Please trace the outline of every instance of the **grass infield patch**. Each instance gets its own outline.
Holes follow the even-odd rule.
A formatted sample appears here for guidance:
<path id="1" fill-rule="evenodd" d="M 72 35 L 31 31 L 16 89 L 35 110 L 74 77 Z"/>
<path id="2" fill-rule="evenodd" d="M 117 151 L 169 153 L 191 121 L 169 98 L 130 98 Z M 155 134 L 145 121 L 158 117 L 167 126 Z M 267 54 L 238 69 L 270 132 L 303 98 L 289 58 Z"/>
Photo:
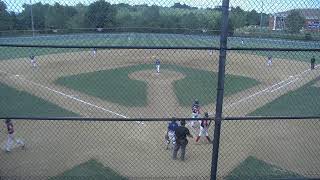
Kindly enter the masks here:
<path id="1" fill-rule="evenodd" d="M 51 178 L 48 180 L 67 180 L 74 179 L 74 180 L 78 179 L 85 180 L 89 179 L 96 180 L 126 180 L 128 179 L 120 175 L 116 172 L 109 168 L 104 166 L 104 165 L 97 161 L 93 159 L 90 160 L 77 166 L 76 166 L 71 169 L 66 171 L 61 174 Z"/>
<path id="2" fill-rule="evenodd" d="M 66 110 L 54 104 L 43 99 L 30 94 L 25 91 L 21 91 L 11 87 L 5 84 L 0 83 L 0 108 L 1 106 L 0 116 L 4 117 L 9 116 L 19 116 L 42 117 L 46 117 L 50 116 L 51 117 L 56 116 L 54 117 L 79 116 L 72 112 Z"/>
<path id="3" fill-rule="evenodd" d="M 280 179 L 299 178 L 303 178 L 304 177 L 294 172 L 286 170 L 280 167 L 267 163 L 252 156 L 250 156 L 242 162 L 226 176 L 225 180 L 254 180 L 259 179 L 259 180 Z"/>
<path id="4" fill-rule="evenodd" d="M 108 70 L 99 71 L 63 77 L 56 80 L 55 83 L 102 99 L 108 101 L 130 107 L 141 106 L 147 106 L 147 86 L 146 82 L 138 80 L 132 80 L 127 76 L 133 72 L 146 70 L 155 68 L 153 64 L 143 64 L 134 66 L 124 67 Z M 166 69 L 182 73 L 186 76 L 185 78 L 174 82 L 174 92 L 181 106 L 189 106 L 196 97 L 203 105 L 215 102 L 217 78 L 217 73 L 209 71 L 170 64 L 163 64 L 160 69 Z M 232 75 L 227 75 L 226 78 L 228 82 L 225 88 L 227 89 L 225 93 L 226 96 L 230 95 L 259 84 L 259 82 L 251 78 Z"/>
<path id="5" fill-rule="evenodd" d="M 251 116 L 306 116 L 319 115 L 320 99 L 320 88 L 313 85 L 320 79 L 318 78 L 313 80 L 298 89 L 294 91 L 289 92 L 279 97 L 273 101 L 269 103 L 249 114 Z"/>

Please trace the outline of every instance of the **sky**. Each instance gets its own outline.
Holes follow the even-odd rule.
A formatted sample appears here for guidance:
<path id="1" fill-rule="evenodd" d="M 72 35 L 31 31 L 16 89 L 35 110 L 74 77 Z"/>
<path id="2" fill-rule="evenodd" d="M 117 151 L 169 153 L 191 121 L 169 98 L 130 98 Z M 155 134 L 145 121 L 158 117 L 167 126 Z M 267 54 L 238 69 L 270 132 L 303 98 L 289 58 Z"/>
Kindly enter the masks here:
<path id="1" fill-rule="evenodd" d="M 278 12 L 285 11 L 298 8 L 320 8 L 320 0 L 230 0 L 230 6 L 233 7 L 239 6 L 245 10 L 250 10 L 254 9 L 259 12 L 270 13 L 270 14 Z M 218 6 L 222 4 L 222 0 L 105 0 L 112 4 L 125 3 L 133 5 L 142 4 L 155 5 L 164 6 L 168 7 L 173 5 L 174 3 L 179 2 L 182 4 L 186 4 L 190 6 L 205 8 Z M 61 4 L 74 5 L 80 3 L 86 4 L 87 5 L 98 0 L 32 0 L 33 3 L 39 2 L 53 4 L 57 2 Z M 7 4 L 9 11 L 13 11 L 18 12 L 22 10 L 22 5 L 25 3 L 30 3 L 30 0 L 2 0 Z"/>

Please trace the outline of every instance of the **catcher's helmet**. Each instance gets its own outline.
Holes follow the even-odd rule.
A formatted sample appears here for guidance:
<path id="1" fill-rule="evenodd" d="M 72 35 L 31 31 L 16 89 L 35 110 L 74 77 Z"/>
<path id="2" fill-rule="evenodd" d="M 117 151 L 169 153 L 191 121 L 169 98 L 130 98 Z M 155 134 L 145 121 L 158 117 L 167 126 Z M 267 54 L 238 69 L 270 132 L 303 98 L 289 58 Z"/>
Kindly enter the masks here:
<path id="1" fill-rule="evenodd" d="M 199 104 L 199 100 L 197 99 L 195 99 L 194 102 L 194 104 Z"/>
<path id="2" fill-rule="evenodd" d="M 10 123 L 12 121 L 10 119 L 6 119 L 5 122 L 6 123 Z"/>
<path id="3" fill-rule="evenodd" d="M 172 117 L 172 122 L 176 122 L 176 118 L 174 117 Z"/>
<path id="4" fill-rule="evenodd" d="M 183 126 L 187 123 L 186 122 L 185 120 L 181 120 L 180 124 Z"/>

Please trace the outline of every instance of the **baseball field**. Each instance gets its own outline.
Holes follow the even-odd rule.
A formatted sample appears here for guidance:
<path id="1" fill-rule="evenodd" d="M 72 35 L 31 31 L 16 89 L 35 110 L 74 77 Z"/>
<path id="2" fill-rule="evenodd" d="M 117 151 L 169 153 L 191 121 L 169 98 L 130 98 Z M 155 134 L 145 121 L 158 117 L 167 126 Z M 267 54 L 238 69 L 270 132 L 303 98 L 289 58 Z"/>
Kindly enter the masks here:
<path id="1" fill-rule="evenodd" d="M 152 50 L 106 49 L 98 49 L 94 56 L 91 49 L 12 48 L 1 46 L 0 63 L 1 116 L 55 116 L 64 117 L 68 116 L 122 118 L 191 117 L 190 106 L 195 98 L 199 99 L 202 111 L 214 115 L 219 52 L 204 50 L 170 50 L 156 49 Z M 177 177 L 193 179 L 199 177 L 206 179 L 210 173 L 212 146 L 204 141 L 197 143 L 190 139 L 187 151 L 187 158 L 185 162 L 171 160 L 171 150 L 165 150 L 164 137 L 167 122 L 116 122 L 34 121 L 14 121 L 17 137 L 22 138 L 27 144 L 26 152 L 16 148 L 10 153 L 1 152 L 0 174 L 4 176 L 47 177 L 62 179 L 67 176 L 92 175 L 97 179 L 107 177 L 114 179 L 153 178 L 175 179 Z M 319 52 L 242 52 L 230 51 L 227 56 L 225 85 L 224 116 L 267 115 L 317 115 L 320 100 L 319 91 L 319 67 L 311 71 L 309 61 L 312 56 L 319 57 Z M 246 179 L 246 175 L 255 172 L 262 176 L 285 177 L 315 176 L 319 174 L 319 130 L 320 124 L 317 120 L 303 121 L 223 121 L 222 128 L 219 165 L 219 176 L 230 180 L 236 176 Z M 1 43 L 44 44 L 126 45 L 157 46 L 165 45 L 172 46 L 205 46 L 218 44 L 218 39 L 214 37 L 142 34 L 91 35 L 86 38 L 77 35 L 73 36 L 1 39 Z M 293 46 L 302 48 L 317 46 L 315 42 L 290 42 L 278 40 L 276 44 L 282 47 L 289 47 Z M 245 39 L 244 46 L 254 47 L 258 45 L 264 47 L 270 46 L 269 40 Z M 160 73 L 156 73 L 154 65 L 155 58 L 159 58 L 161 62 Z M 242 46 L 238 38 L 232 38 L 229 45 L 235 47 Z M 36 55 L 37 67 L 31 67 L 29 56 Z M 267 56 L 273 56 L 272 66 L 267 66 Z M 0 142 L 5 142 L 6 136 L 3 132 L 0 137 Z M 214 126 L 211 124 L 209 132 L 212 136 Z M 258 163 L 265 169 L 255 169 Z M 192 134 L 196 135 L 198 130 L 191 129 Z M 265 175 L 258 172 L 270 172 Z"/>

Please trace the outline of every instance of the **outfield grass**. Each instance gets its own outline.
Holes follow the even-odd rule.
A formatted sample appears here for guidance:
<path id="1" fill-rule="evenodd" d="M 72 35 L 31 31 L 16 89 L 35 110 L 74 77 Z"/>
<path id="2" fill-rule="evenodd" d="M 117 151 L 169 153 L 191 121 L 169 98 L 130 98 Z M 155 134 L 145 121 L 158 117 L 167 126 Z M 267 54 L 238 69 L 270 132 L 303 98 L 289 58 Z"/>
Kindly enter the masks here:
<path id="1" fill-rule="evenodd" d="M 79 116 L 72 112 L 66 110 L 56 105 L 41 98 L 32 95 L 24 91 L 20 91 L 4 84 L 0 83 L 0 105 L 1 109 L 0 114 L 1 117 L 12 116 L 19 116 L 42 117 L 47 117 L 49 116 L 53 117 Z"/>
<path id="2" fill-rule="evenodd" d="M 285 179 L 292 178 L 290 179 L 298 178 L 302 178 L 304 177 L 296 173 L 289 171 L 277 166 L 269 164 L 252 156 L 250 156 L 242 162 L 226 176 L 225 180 L 254 180 L 259 179 L 259 180 L 280 179 Z"/>
<path id="3" fill-rule="evenodd" d="M 0 39 L 0 43 L 4 43 L 42 45 L 75 45 L 100 46 L 98 45 L 107 46 L 164 46 L 175 47 L 179 46 L 198 47 L 219 47 L 219 37 L 215 36 L 184 35 L 172 34 L 123 33 L 121 34 L 90 34 L 66 35 L 30 38 L 8 38 Z M 318 48 L 320 44 L 315 42 L 308 42 L 265 39 L 251 38 L 234 38 L 230 37 L 228 43 L 228 47 L 244 47 L 248 48 L 253 47 L 265 47 L 272 48 L 270 47 L 285 48 Z M 73 51 L 83 51 L 86 49 L 56 49 L 48 48 L 44 49 L 38 48 L 28 48 L 0 47 L 0 51 L 5 53 L 0 53 L 0 60 L 4 60 L 30 56 L 31 53 L 37 56 L 55 53 L 61 53 Z M 271 55 L 275 58 L 279 58 L 309 62 L 312 56 L 319 57 L 320 53 L 318 52 L 278 52 L 254 51 L 256 52 L 248 51 L 239 51 L 239 53 L 252 54 L 263 56 L 267 56 Z M 244 39 L 244 44 L 241 43 L 241 39 Z M 320 59 L 316 62 L 319 63 Z"/>
<path id="4" fill-rule="evenodd" d="M 319 115 L 320 113 L 319 109 L 320 105 L 320 88 L 313 85 L 320 79 L 316 79 L 294 91 L 289 92 L 279 97 L 273 101 L 256 110 L 248 115 L 253 116 L 306 116 Z"/>
<path id="5" fill-rule="evenodd" d="M 48 180 L 64 180 L 75 179 L 85 180 L 89 179 L 96 180 L 124 180 L 128 179 L 120 175 L 116 172 L 109 168 L 104 166 L 99 162 L 93 159 L 92 159 L 88 161 L 72 168 L 72 169 L 66 171 L 61 174 L 51 178 Z"/>
<path id="6" fill-rule="evenodd" d="M 143 65 L 132 66 L 100 71 L 81 74 L 64 77 L 62 77 L 55 81 L 56 84 L 68 87 L 102 99 L 108 101 L 126 106 L 134 107 L 137 106 L 147 106 L 147 85 L 145 81 L 133 80 L 128 77 L 129 74 L 137 71 L 141 71 L 154 68 L 154 65 L 150 64 L 141 64 Z M 199 99 L 202 105 L 204 105 L 215 102 L 217 78 L 217 73 L 203 70 L 168 64 L 161 65 L 161 69 L 167 69 L 183 73 L 187 77 L 185 78 L 174 82 L 174 91 L 181 106 L 189 106 L 195 98 Z M 241 76 L 227 75 L 227 79 L 231 82 L 226 85 L 226 94 L 227 96 L 257 85 L 259 82 L 253 79 Z"/>

